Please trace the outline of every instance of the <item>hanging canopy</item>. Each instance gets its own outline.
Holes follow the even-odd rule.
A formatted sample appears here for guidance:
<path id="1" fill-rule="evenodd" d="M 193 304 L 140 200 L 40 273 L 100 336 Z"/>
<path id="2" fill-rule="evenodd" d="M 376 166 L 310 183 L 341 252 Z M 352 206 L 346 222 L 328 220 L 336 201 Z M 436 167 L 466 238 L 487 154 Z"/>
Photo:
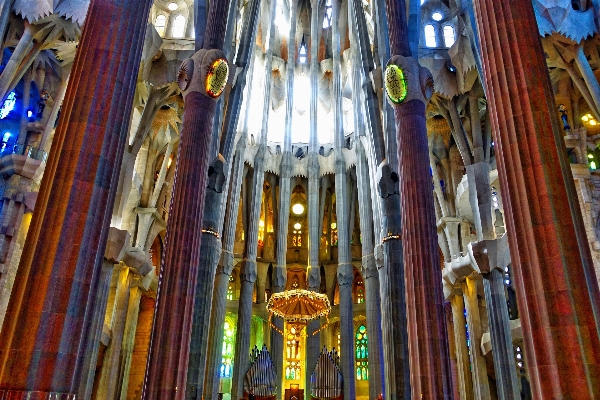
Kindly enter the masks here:
<path id="1" fill-rule="evenodd" d="M 329 300 L 326 295 L 302 289 L 295 289 L 273 294 L 270 298 L 267 304 L 267 309 L 269 313 L 269 321 L 273 315 L 281 318 L 287 322 L 302 325 L 306 324 L 310 321 L 324 317 L 328 318 L 331 308 Z"/>

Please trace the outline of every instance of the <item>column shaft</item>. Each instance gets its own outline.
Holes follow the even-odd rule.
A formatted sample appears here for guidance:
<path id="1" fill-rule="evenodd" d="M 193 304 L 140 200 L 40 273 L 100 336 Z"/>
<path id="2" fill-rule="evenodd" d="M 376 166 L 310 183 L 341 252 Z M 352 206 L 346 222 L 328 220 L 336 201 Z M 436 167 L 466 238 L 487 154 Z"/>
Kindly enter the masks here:
<path id="1" fill-rule="evenodd" d="M 120 378 L 122 382 L 120 389 L 120 393 L 118 393 L 116 398 L 122 400 L 126 400 L 129 387 L 129 377 L 130 373 L 137 328 L 142 294 L 142 290 L 138 284 L 130 288 L 128 307 L 122 343 L 121 356 Z"/>
<path id="2" fill-rule="evenodd" d="M 466 320 L 469 331 L 470 353 L 471 370 L 474 395 L 476 399 L 490 399 L 490 389 L 487 375 L 486 362 L 481 350 L 481 339 L 483 334 L 481 324 L 477 294 L 477 281 L 467 278 L 462 284 L 462 289 L 464 296 L 464 302 L 467 315 Z"/>
<path id="3" fill-rule="evenodd" d="M 55 135 L 53 150 L 48 161 L 34 216 L 31 225 L 1 337 L 0 354 L 0 388 L 15 391 L 40 391 L 44 397 L 53 392 L 76 395 L 86 374 L 85 368 L 92 367 L 85 361 L 91 345 L 88 339 L 92 332 L 102 261 L 120 164 L 126 137 L 148 14 L 151 2 L 147 0 L 119 1 L 94 1 L 90 4 L 85 27 L 73 68 L 72 82 L 68 89 L 61 119 Z"/>
<path id="4" fill-rule="evenodd" d="M 518 387 L 518 383 L 517 372 L 512 343 L 508 310 L 505 293 L 502 271 L 495 268 L 488 274 L 484 274 L 484 290 L 486 298 L 486 303 L 492 346 L 492 350 L 494 365 L 496 372 L 496 383 L 499 400 L 511 400 L 520 398 Z"/>
<path id="5" fill-rule="evenodd" d="M 412 286 L 412 293 L 407 298 L 408 308 L 416 312 L 409 321 L 411 325 L 409 332 L 411 367 L 411 386 L 415 397 L 443 399 L 452 397 L 452 387 L 441 283 L 442 281 L 430 174 L 425 119 L 425 104 L 420 100 L 414 99 L 395 107 L 399 170 L 399 184 L 401 196 L 402 224 L 402 233 L 404 248 L 403 256 L 406 269 L 406 282 Z"/>
<path id="6" fill-rule="evenodd" d="M 458 381 L 460 397 L 461 400 L 470 400 L 474 398 L 473 389 L 473 383 L 471 377 L 469 354 L 469 350 L 467 346 L 466 327 L 466 323 L 464 313 L 464 298 L 458 293 L 453 296 L 451 300 L 453 323 L 453 332 L 456 351 L 456 358 L 458 373 Z"/>
<path id="7" fill-rule="evenodd" d="M 534 396 L 541 398 L 560 398 L 566 396 L 584 399 L 600 396 L 600 342 L 598 327 L 600 301 L 591 258 L 561 131 L 556 114 L 556 106 L 532 3 L 510 0 L 500 2 L 489 0 L 474 0 L 473 4 L 480 41 L 485 83 L 496 148 L 510 249 L 525 346 L 525 354 Z"/>

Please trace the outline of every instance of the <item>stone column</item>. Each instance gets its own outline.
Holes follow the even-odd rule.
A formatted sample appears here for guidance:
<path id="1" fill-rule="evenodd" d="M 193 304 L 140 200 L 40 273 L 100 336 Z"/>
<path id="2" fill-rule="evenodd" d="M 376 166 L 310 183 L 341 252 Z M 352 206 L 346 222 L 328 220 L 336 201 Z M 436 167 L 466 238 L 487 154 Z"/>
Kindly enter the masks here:
<path id="1" fill-rule="evenodd" d="M 78 394 L 89 364 L 85 360 L 90 347 L 95 309 L 105 247 L 116 186 L 114 177 L 118 175 L 123 147 L 125 143 L 148 14 L 151 2 L 147 0 L 124 1 L 120 0 L 94 1 L 90 4 L 86 24 L 72 72 L 73 81 L 67 92 L 61 119 L 55 135 L 53 151 L 49 159 L 24 251 L 1 337 L 0 352 L 0 394 L 23 395 L 36 390 L 40 398 L 48 398 L 54 392 L 73 397 Z"/>
<path id="2" fill-rule="evenodd" d="M 451 295 L 450 302 L 452 307 L 453 327 L 453 333 L 456 350 L 456 360 L 458 372 L 458 381 L 460 397 L 461 400 L 470 400 L 474 398 L 473 387 L 471 376 L 469 356 L 469 349 L 467 345 L 466 328 L 466 323 L 464 313 L 465 304 L 463 298 L 460 288 L 454 288 Z"/>
<path id="3" fill-rule="evenodd" d="M 429 161 L 429 154 L 425 118 L 425 106 L 433 91 L 432 75 L 410 56 L 405 1 L 386 0 L 386 8 L 390 37 L 391 58 L 386 69 L 386 87 L 388 98 L 394 107 L 399 171 L 399 190 L 401 194 L 402 232 L 404 251 L 403 255 L 406 271 L 410 351 L 411 384 L 413 397 L 444 399 L 451 398 L 453 394 L 441 281 L 441 274 Z M 394 82 L 401 82 L 405 87 L 394 86 Z"/>
<path id="4" fill-rule="evenodd" d="M 469 331 L 470 355 L 471 370 L 474 396 L 477 399 L 488 399 L 491 397 L 486 367 L 486 362 L 481 350 L 481 339 L 483 334 L 479 310 L 479 304 L 477 296 L 477 280 L 468 277 L 462 283 L 462 290 L 464 298 L 464 304 L 466 312 L 466 320 Z"/>
<path id="5" fill-rule="evenodd" d="M 272 281 L 274 294 L 285 290 L 287 276 L 286 261 L 288 237 L 288 231 L 291 195 L 290 181 L 292 168 L 291 139 L 291 116 L 293 109 L 289 108 L 286 117 L 286 137 L 285 141 L 287 142 L 289 136 L 289 148 L 284 144 L 284 150 L 280 167 L 279 211 L 277 221 L 276 264 L 273 269 L 273 274 Z M 278 379 L 282 379 L 284 368 L 283 369 L 284 358 L 284 337 L 276 329 L 271 329 L 271 346 L 270 353 L 274 364 Z M 284 332 L 284 321 L 280 318 L 275 317 L 272 322 L 280 331 Z M 282 396 L 283 388 L 277 391 L 277 398 L 281 400 Z M 293 72 L 293 66 L 288 64 L 287 68 Z M 288 93 L 291 93 L 292 86 L 288 85 Z M 289 104 L 293 96 L 287 96 Z M 289 130 L 288 129 L 287 119 L 290 119 Z M 290 40 L 290 43 L 295 46 L 294 42 Z M 292 0 L 292 5 L 297 3 Z M 295 4 L 291 8 L 296 9 Z M 295 20 L 292 24 L 295 26 Z M 295 65 L 295 62 L 289 62 Z"/>
<path id="6" fill-rule="evenodd" d="M 497 159 L 500 174 L 509 243 L 525 346 L 525 354 L 534 396 L 540 398 L 590 398 L 600 395 L 600 341 L 598 330 L 600 299 L 574 187 L 556 114 L 556 108 L 532 3 L 515 0 L 499 2 L 491 0 L 473 0 L 481 47 L 483 70 L 492 125 L 494 129 Z M 501 279 L 494 279 L 502 273 L 492 271 L 490 286 L 501 286 Z"/>
<path id="7" fill-rule="evenodd" d="M 285 288 L 287 275 L 286 262 L 291 194 L 292 150 L 292 117 L 294 113 L 294 98 L 293 94 L 296 62 L 296 45 L 297 9 L 298 1 L 290 0 L 290 28 L 288 38 L 288 60 L 286 68 L 286 113 L 284 137 L 282 160 L 279 169 L 280 174 L 279 187 L 279 205 L 277 223 L 276 265 L 273 270 L 273 285 L 274 293 L 282 292 Z M 272 328 L 271 333 L 271 355 L 276 371 L 278 379 L 282 379 L 283 371 L 284 336 Z M 279 330 L 284 331 L 284 321 L 275 317 L 274 324 Z M 282 398 L 284 388 L 279 388 L 277 395 L 278 399 Z M 305 370 L 306 375 L 309 372 Z"/>
<path id="8" fill-rule="evenodd" d="M 318 48 L 319 40 L 319 1 L 313 0 L 311 4 L 310 59 L 310 85 L 311 89 L 310 106 L 310 130 L 308 162 L 308 235 L 309 258 L 307 275 L 308 289 L 316 292 L 320 291 L 321 278 L 320 271 L 320 244 L 324 207 L 324 195 L 320 205 L 319 192 L 320 188 L 319 181 L 320 167 L 318 157 L 319 146 L 317 128 L 318 85 L 319 73 Z M 321 332 L 313 334 L 319 328 L 320 320 L 310 322 L 307 326 L 306 353 L 305 382 L 305 393 L 310 396 L 310 376 L 318 360 L 321 348 Z"/>
<path id="9" fill-rule="evenodd" d="M 128 267 L 124 265 L 116 265 L 114 271 L 116 281 L 116 292 L 112 310 L 109 311 L 110 315 L 111 340 L 105 353 L 98 386 L 97 395 L 97 399 L 115 399 L 118 390 L 120 392 L 119 382 L 121 377 L 119 374 L 120 370 L 121 348 L 123 341 L 124 331 L 127 318 L 128 304 L 130 295 L 129 290 L 132 277 Z"/>
<path id="10" fill-rule="evenodd" d="M 135 277 L 132 281 L 130 286 L 127 313 L 123 336 L 120 359 L 121 363 L 119 374 L 122 382 L 117 398 L 121 400 L 126 400 L 129 387 L 129 379 L 133 354 L 141 301 L 143 291 L 147 290 L 147 286 L 139 277 Z"/>
<path id="11" fill-rule="evenodd" d="M 209 339 L 204 395 L 204 399 L 216 399 L 219 387 L 220 377 L 219 369 L 222 357 L 223 326 L 226 312 L 227 292 L 230 277 L 234 267 L 233 247 L 235 242 L 235 233 L 241 193 L 241 189 L 244 172 L 244 156 L 246 148 L 246 135 L 242 134 L 239 140 L 231 177 L 230 194 L 225 219 L 225 225 L 223 235 L 223 249 L 216 273 L 213 297 L 213 303 L 210 327 L 211 331 Z"/>
<path id="12" fill-rule="evenodd" d="M 213 2 L 208 12 L 207 22 L 201 49 L 183 63 L 178 78 L 180 87 L 184 93 L 185 113 L 177 160 L 173 194 L 167 229 L 166 247 L 159 284 L 157 303 L 147 370 L 142 398 L 156 400 L 161 399 L 180 400 L 192 395 L 186 383 L 194 316 L 194 299 L 199 274 L 212 284 L 214 275 L 213 264 L 200 263 L 203 231 L 214 236 L 203 224 L 203 211 L 207 183 L 219 191 L 222 183 L 218 168 L 208 168 L 210 141 L 206 137 L 211 137 L 217 98 L 221 95 L 228 78 L 216 74 L 212 77 L 213 91 L 208 91 L 208 70 L 215 66 L 219 59 L 224 59 L 223 44 L 225 34 L 229 1 Z M 196 315 L 197 320 L 208 321 L 210 307 L 203 307 L 205 315 Z M 213 292 L 210 286 L 205 293 Z M 203 382 L 203 371 L 199 380 Z M 212 242 L 211 246 L 221 246 Z"/>
<path id="13" fill-rule="evenodd" d="M 381 320 L 381 304 L 379 276 L 374 254 L 373 225 L 369 177 L 366 158 L 360 139 L 356 141 L 357 161 L 356 167 L 360 229 L 362 237 L 362 274 L 365 286 L 366 300 L 366 310 L 367 326 L 369 334 L 368 338 L 369 360 L 368 364 L 369 372 L 369 398 L 374 399 L 380 394 L 384 393 L 385 380 L 382 363 L 383 355 Z"/>
<path id="14" fill-rule="evenodd" d="M 507 237 L 503 235 L 503 239 L 487 240 L 469 244 L 469 252 L 473 259 L 475 264 L 484 278 L 484 289 L 495 370 L 498 398 L 511 400 L 520 398 L 517 373 L 510 327 L 510 323 L 503 279 L 504 267 L 510 264 L 510 257 Z"/>
<path id="15" fill-rule="evenodd" d="M 235 350 L 231 397 L 236 400 L 243 396 L 244 377 L 249 367 L 250 335 L 252 312 L 252 298 L 254 286 L 257 276 L 257 268 L 256 264 L 258 240 L 258 232 L 264 180 L 264 155 L 266 150 L 269 114 L 271 98 L 270 94 L 272 85 L 272 54 L 274 45 L 276 0 L 272 0 L 270 8 L 270 20 L 265 67 L 265 90 L 263 102 L 263 115 L 260 141 L 254 163 L 249 219 L 247 226 L 244 254 L 244 258 L 239 276 L 241 281 Z"/>
<path id="16" fill-rule="evenodd" d="M 338 256 L 337 279 L 339 291 L 340 333 L 341 337 L 340 350 L 342 375 L 344 379 L 344 388 L 343 393 L 344 399 L 356 399 L 354 335 L 353 312 L 353 295 L 352 291 L 354 278 L 350 247 L 348 194 L 345 160 L 342 153 L 345 139 L 342 118 L 343 114 L 342 107 L 342 102 L 340 46 L 340 36 L 339 25 L 341 2 L 332 1 L 332 20 L 333 84 L 332 99 L 334 114 L 334 141 L 336 212 L 338 231 Z"/>

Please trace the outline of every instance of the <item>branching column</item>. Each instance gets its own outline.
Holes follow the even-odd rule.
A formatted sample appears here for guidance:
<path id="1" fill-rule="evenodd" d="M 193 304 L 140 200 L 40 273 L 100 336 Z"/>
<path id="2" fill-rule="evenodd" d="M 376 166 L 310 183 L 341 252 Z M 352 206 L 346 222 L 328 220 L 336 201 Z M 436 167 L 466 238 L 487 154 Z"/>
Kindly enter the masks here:
<path id="1" fill-rule="evenodd" d="M 531 380 L 532 390 L 536 398 L 591 398 L 600 396 L 600 342 L 597 325 L 600 302 L 590 254 L 563 141 L 555 111 L 556 107 L 532 3 L 513 0 L 500 2 L 489 0 L 473 0 L 481 48 L 485 84 L 495 140 L 508 235 L 525 345 L 525 354 Z M 502 273 L 492 270 L 491 286 L 501 286 L 501 280 L 493 277 Z"/>
<path id="2" fill-rule="evenodd" d="M 225 34 L 229 1 L 211 3 L 201 49 L 183 63 L 178 76 L 179 84 L 184 93 L 185 113 L 176 167 L 173 195 L 167 228 L 166 248 L 163 258 L 148 364 L 142 397 L 149 400 L 170 399 L 181 400 L 190 395 L 186 382 L 194 312 L 194 298 L 199 268 L 211 282 L 215 272 L 204 263 L 199 266 L 203 223 L 203 213 L 208 174 L 212 173 L 208 183 L 218 189 L 219 183 L 218 171 L 208 168 L 210 142 L 216 106 L 216 98 L 221 95 L 227 76 L 217 72 L 211 77 L 209 72 L 224 56 L 222 49 Z M 200 343 L 206 343 L 205 338 Z"/>
<path id="3" fill-rule="evenodd" d="M 254 163 L 249 219 L 247 226 L 247 233 L 245 243 L 244 256 L 239 277 L 241 281 L 235 350 L 231 397 L 237 400 L 243 396 L 244 388 L 244 377 L 249 367 L 250 336 L 252 313 L 252 298 L 254 286 L 257 278 L 257 267 L 256 263 L 258 240 L 258 233 L 263 191 L 265 166 L 264 159 L 267 143 L 268 124 L 271 100 L 272 76 L 272 57 L 274 42 L 276 0 L 272 0 L 270 8 L 270 27 L 267 39 L 267 51 L 265 55 L 265 84 L 263 104 L 263 114 L 260 141 Z"/>
<path id="4" fill-rule="evenodd" d="M 404 249 L 403 259 L 406 270 L 407 298 L 409 313 L 409 328 L 412 397 L 450 399 L 453 395 L 445 316 L 444 312 L 441 274 L 431 178 L 429 167 L 429 154 L 425 118 L 425 103 L 434 90 L 430 72 L 419 66 L 418 61 L 410 57 L 405 1 L 386 0 L 391 52 L 392 56 L 386 69 L 386 88 L 390 101 L 394 103 L 399 172 L 399 190 L 401 194 L 402 234 Z"/>
<path id="5" fill-rule="evenodd" d="M 86 369 L 94 365 L 87 357 L 93 343 L 89 338 L 97 334 L 98 324 L 92 324 L 95 312 L 102 302 L 96 295 L 102 288 L 100 280 L 104 253 L 122 153 L 125 142 L 149 10 L 152 2 L 147 0 L 93 0 L 89 8 L 86 25 L 74 63 L 72 78 L 63 107 L 62 115 L 56 134 L 24 250 L 0 340 L 0 395 L 25 396 L 34 390 L 41 400 L 60 392 L 65 398 L 85 397 Z"/>
<path id="6" fill-rule="evenodd" d="M 319 144 L 317 130 L 318 80 L 319 68 L 318 55 L 319 31 L 319 1 L 313 0 L 311 4 L 311 26 L 310 63 L 310 132 L 308 154 L 308 231 L 309 263 L 307 273 L 308 289 L 316 292 L 320 291 L 321 278 L 320 274 L 319 255 L 323 216 L 321 212 L 319 197 L 319 183 L 320 167 L 318 157 Z M 307 326 L 305 382 L 305 394 L 310 392 L 310 376 L 319 356 L 320 350 L 320 332 L 314 335 L 313 334 L 319 327 L 319 321 L 311 321 Z"/>
<path id="7" fill-rule="evenodd" d="M 246 146 L 246 135 L 242 134 L 239 140 L 231 177 L 229 202 L 225 216 L 225 226 L 223 236 L 223 248 L 220 261 L 216 272 L 213 297 L 213 303 L 210 327 L 211 331 L 207 353 L 207 364 L 205 378 L 204 399 L 216 399 L 219 388 L 220 374 L 219 368 L 222 357 L 222 348 L 225 316 L 226 312 L 227 292 L 230 277 L 234 267 L 233 247 L 235 242 L 235 233 L 241 193 L 241 185 L 244 174 L 244 157 Z"/>
<path id="8" fill-rule="evenodd" d="M 356 385 L 354 375 L 355 364 L 354 347 L 353 300 L 352 290 L 354 277 L 351 259 L 349 227 L 349 215 L 348 194 L 345 159 L 342 153 L 344 146 L 344 138 L 342 101 L 340 47 L 340 39 L 339 24 L 341 3 L 335 0 L 332 9 L 333 30 L 332 34 L 333 48 L 333 85 L 332 98 L 334 114 L 334 142 L 336 209 L 338 232 L 338 256 L 337 279 L 339 290 L 340 331 L 341 341 L 340 347 L 342 374 L 344 381 L 344 389 L 343 394 L 345 399 L 356 399 Z"/>
<path id="9" fill-rule="evenodd" d="M 357 166 L 356 164 L 360 226 L 362 241 L 362 275 L 365 282 L 367 327 L 369 331 L 369 361 L 368 365 L 369 371 L 369 398 L 374 399 L 380 394 L 384 393 L 383 355 L 381 321 L 381 303 L 379 277 L 374 255 L 373 228 L 370 187 L 370 181 L 367 163 L 362 144 L 358 139 L 356 143 L 357 159 Z"/>

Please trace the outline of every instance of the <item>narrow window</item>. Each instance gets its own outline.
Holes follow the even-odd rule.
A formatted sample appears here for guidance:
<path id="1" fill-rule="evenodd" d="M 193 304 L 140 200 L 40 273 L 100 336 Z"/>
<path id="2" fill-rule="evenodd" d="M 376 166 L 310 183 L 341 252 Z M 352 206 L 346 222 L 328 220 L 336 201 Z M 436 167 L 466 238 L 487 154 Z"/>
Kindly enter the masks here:
<path id="1" fill-rule="evenodd" d="M 437 43 L 435 31 L 433 25 L 429 24 L 427 25 L 426 25 L 424 29 L 425 35 L 425 42 L 427 47 L 437 47 Z"/>
<path id="2" fill-rule="evenodd" d="M 305 42 L 304 36 L 303 34 L 299 52 L 299 62 L 302 63 L 306 63 L 307 59 L 307 46 Z"/>
<path id="3" fill-rule="evenodd" d="M 220 369 L 220 378 L 226 378 L 231 377 L 233 364 L 232 362 L 233 358 L 234 350 L 234 328 L 230 322 L 226 321 L 224 324 L 223 345 L 222 350 L 222 363 Z"/>
<path id="4" fill-rule="evenodd" d="M 161 14 L 156 18 L 155 23 L 155 27 L 157 31 L 161 37 L 164 37 L 166 28 L 166 24 L 167 20 L 165 16 Z"/>
<path id="5" fill-rule="evenodd" d="M 184 17 L 182 15 L 178 15 L 175 19 L 173 24 L 172 33 L 173 37 L 176 38 L 183 38 L 185 34 L 186 21 Z"/>
<path id="6" fill-rule="evenodd" d="M 443 31 L 444 37 L 445 46 L 449 48 L 450 47 L 455 43 L 455 33 L 454 29 L 451 25 L 447 25 L 443 27 Z"/>
<path id="7" fill-rule="evenodd" d="M 365 325 L 361 324 L 357 330 L 355 337 L 356 367 L 356 380 L 369 380 L 368 369 L 368 343 L 367 330 Z"/>
<path id="8" fill-rule="evenodd" d="M 327 29 L 327 28 L 331 27 L 332 21 L 332 4 L 331 0 L 327 0 L 326 3 L 325 16 L 323 22 L 323 29 Z"/>

